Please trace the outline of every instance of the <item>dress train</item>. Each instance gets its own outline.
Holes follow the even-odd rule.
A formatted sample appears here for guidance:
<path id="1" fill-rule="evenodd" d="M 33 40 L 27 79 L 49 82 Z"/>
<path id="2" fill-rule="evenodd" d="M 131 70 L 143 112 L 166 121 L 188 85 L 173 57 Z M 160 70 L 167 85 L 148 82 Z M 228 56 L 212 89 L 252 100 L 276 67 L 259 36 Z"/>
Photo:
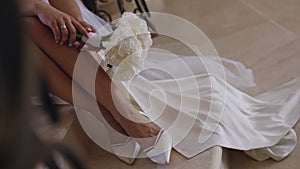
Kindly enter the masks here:
<path id="1" fill-rule="evenodd" d="M 275 89 L 269 91 L 257 96 L 252 97 L 241 91 L 243 89 L 255 86 L 254 79 L 251 71 L 238 62 L 223 58 L 220 61 L 218 57 L 179 56 L 159 50 L 151 49 L 145 62 L 145 70 L 139 75 L 129 84 L 125 84 L 133 97 L 145 112 L 149 118 L 151 118 L 158 124 L 172 134 L 174 148 L 185 157 L 190 158 L 202 152 L 211 147 L 218 145 L 224 147 L 243 150 L 251 157 L 261 161 L 270 158 L 280 160 L 287 156 L 294 148 L 297 141 L 296 135 L 292 128 L 296 123 L 300 116 L 300 77 Z M 84 18 L 88 22 L 98 28 L 104 25 L 105 22 L 87 10 L 81 2 L 77 0 Z M 213 72 L 206 72 L 207 66 L 213 68 Z M 104 31 L 99 33 L 105 35 L 110 31 Z M 224 64 L 221 66 L 219 61 Z M 224 68 L 220 70 L 220 66 Z"/>

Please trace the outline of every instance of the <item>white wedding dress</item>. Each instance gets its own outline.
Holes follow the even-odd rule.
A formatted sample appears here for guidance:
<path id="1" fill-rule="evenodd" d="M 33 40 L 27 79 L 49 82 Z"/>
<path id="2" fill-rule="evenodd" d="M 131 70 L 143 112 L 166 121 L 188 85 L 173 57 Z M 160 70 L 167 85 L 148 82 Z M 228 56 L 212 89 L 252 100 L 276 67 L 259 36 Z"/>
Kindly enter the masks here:
<path id="1" fill-rule="evenodd" d="M 145 69 L 150 68 L 144 71 L 131 82 L 130 89 L 130 93 L 148 116 L 173 136 L 174 144 L 174 148 L 185 157 L 190 158 L 198 154 L 211 147 L 218 145 L 224 147 L 243 150 L 250 156 L 258 160 L 264 160 L 270 158 L 280 160 L 289 155 L 296 145 L 297 139 L 295 131 L 292 128 L 298 120 L 300 116 L 300 77 L 282 86 L 257 96 L 251 97 L 240 90 L 255 86 L 251 70 L 246 69 L 241 63 L 223 58 L 220 59 L 224 66 L 225 77 L 218 67 L 222 67 L 218 61 L 218 57 L 177 56 L 173 54 L 162 50 L 154 49 L 150 49 L 148 56 L 145 62 Z M 105 22 L 87 10 L 80 1 L 77 1 L 81 9 L 84 19 L 89 23 L 98 28 L 102 27 Z M 216 70 L 208 73 L 206 69 L 208 65 Z M 99 33 L 108 34 L 105 31 Z"/>

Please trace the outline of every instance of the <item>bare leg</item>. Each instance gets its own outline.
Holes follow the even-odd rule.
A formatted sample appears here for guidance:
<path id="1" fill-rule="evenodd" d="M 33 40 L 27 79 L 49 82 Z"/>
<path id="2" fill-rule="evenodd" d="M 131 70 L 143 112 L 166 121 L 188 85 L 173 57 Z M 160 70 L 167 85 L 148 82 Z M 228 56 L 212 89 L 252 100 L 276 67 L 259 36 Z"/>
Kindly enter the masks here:
<path id="1" fill-rule="evenodd" d="M 73 72 L 74 66 L 79 53 L 77 49 L 59 45 L 54 42 L 51 32 L 41 23 L 35 18 L 27 18 L 26 23 L 28 24 L 31 31 L 31 36 L 33 40 L 38 46 L 40 48 L 65 72 L 71 77 Z M 120 114 L 116 108 L 112 99 L 111 86 L 111 80 L 102 69 L 98 69 L 95 82 L 96 86 L 96 98 L 104 107 L 108 109 L 113 116 L 121 125 L 130 136 L 135 137 L 142 137 L 140 138 L 155 136 L 157 135 L 160 129 L 157 125 L 151 122 L 147 123 L 136 123 L 132 121 L 127 119 Z M 98 67 L 98 65 L 93 59 L 88 56 L 82 66 L 86 71 L 77 79 L 75 79 L 80 85 L 83 88 L 91 95 L 95 92 L 90 89 L 90 84 L 85 81 L 86 76 L 93 73 L 94 67 Z M 140 115 L 140 118 L 145 118 Z"/>
<path id="2" fill-rule="evenodd" d="M 68 102 L 72 104 L 72 83 L 71 78 L 60 69 L 53 61 L 34 44 L 33 43 L 32 47 L 36 55 L 39 59 L 41 69 L 43 69 L 44 76 L 46 76 L 47 81 L 50 86 L 51 92 L 56 95 Z M 112 127 L 119 132 L 125 135 L 128 135 L 125 131 L 120 125 L 114 118 L 108 110 L 104 108 L 100 103 L 99 107 L 103 116 L 106 120 L 102 119 L 106 127 L 109 131 L 109 133 L 110 133 L 114 132 L 112 128 L 110 127 Z M 76 95 L 80 97 L 81 99 L 78 106 L 92 113 L 98 112 L 98 111 L 91 103 L 94 101 L 92 97 L 84 91 L 78 86 L 74 86 L 75 88 L 73 92 L 77 94 Z M 114 140 L 111 138 L 114 142 L 120 141 L 122 140 Z"/>

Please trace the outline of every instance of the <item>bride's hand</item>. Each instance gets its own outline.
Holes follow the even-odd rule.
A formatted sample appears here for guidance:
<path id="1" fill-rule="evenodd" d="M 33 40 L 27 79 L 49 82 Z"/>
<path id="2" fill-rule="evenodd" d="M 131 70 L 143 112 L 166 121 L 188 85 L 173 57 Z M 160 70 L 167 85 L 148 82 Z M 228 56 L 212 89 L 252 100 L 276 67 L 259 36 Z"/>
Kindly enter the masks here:
<path id="1" fill-rule="evenodd" d="M 80 18 L 77 18 L 77 20 L 80 24 L 84 26 L 88 32 L 94 32 L 94 34 L 97 30 L 91 25 L 84 21 L 82 17 L 78 17 Z M 73 44 L 79 49 L 81 49 L 84 45 L 85 43 L 81 41 L 77 41 Z"/>
<path id="2" fill-rule="evenodd" d="M 87 31 L 88 29 L 88 32 L 96 32 L 97 30 L 91 25 L 84 21 L 82 17 L 78 17 L 80 18 L 77 18 L 77 20 L 80 24 L 86 28 Z"/>
<path id="3" fill-rule="evenodd" d="M 71 16 L 63 12 L 58 10 L 50 5 L 46 3 L 39 3 L 36 8 L 36 14 L 37 16 L 43 24 L 47 25 L 52 31 L 53 32 L 56 43 L 64 44 L 68 39 L 69 36 L 69 46 L 73 45 L 76 39 L 76 32 L 78 31 L 88 38 L 88 33 L 89 31 L 93 31 L 94 29 L 93 27 L 87 24 L 82 20 L 81 19 L 77 20 Z"/>

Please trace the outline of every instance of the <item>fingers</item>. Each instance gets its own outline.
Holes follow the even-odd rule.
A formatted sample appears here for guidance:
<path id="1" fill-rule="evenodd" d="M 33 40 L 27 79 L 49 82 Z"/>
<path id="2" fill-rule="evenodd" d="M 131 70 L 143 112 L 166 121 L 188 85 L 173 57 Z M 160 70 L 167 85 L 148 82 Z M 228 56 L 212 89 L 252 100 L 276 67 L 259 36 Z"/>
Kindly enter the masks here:
<path id="1" fill-rule="evenodd" d="M 76 29 L 83 35 L 87 37 L 89 37 L 88 30 L 80 23 L 74 19 L 73 21 L 72 19 L 72 22 Z"/>
<path id="2" fill-rule="evenodd" d="M 62 45 L 66 43 L 67 41 L 69 47 L 73 46 L 77 39 L 76 40 L 76 36 L 77 32 L 79 32 L 83 35 L 87 37 L 89 37 L 89 33 L 87 32 L 96 32 L 96 30 L 95 28 L 84 21 L 82 20 L 76 20 L 72 17 L 71 16 L 67 17 L 61 17 L 63 18 L 57 20 L 50 25 L 52 26 L 50 26 L 54 35 L 54 40 L 55 38 L 56 43 L 60 43 Z M 78 46 L 82 47 L 82 43 Z"/>
<path id="3" fill-rule="evenodd" d="M 75 41 L 74 44 L 74 46 L 80 50 L 81 50 L 84 45 L 85 44 L 81 41 Z"/>
<path id="4" fill-rule="evenodd" d="M 60 44 L 62 45 L 66 43 L 67 41 L 69 47 L 73 46 L 73 45 L 76 40 L 76 28 L 73 23 L 72 18 L 64 18 L 59 22 L 60 36 Z"/>
<path id="5" fill-rule="evenodd" d="M 61 35 L 60 40 L 60 44 L 62 45 L 67 41 L 69 34 L 68 28 L 64 20 L 63 19 L 59 21 L 59 25 L 57 26 L 59 26 Z"/>
<path id="6" fill-rule="evenodd" d="M 59 43 L 61 35 L 60 30 L 58 26 L 57 22 L 52 22 L 50 25 L 50 27 L 53 33 L 54 37 L 56 43 Z"/>
<path id="7" fill-rule="evenodd" d="M 96 32 L 97 30 L 92 26 L 84 21 L 80 19 L 80 20 L 77 21 L 84 26 L 88 32 Z"/>
<path id="8" fill-rule="evenodd" d="M 67 23 L 68 30 L 69 32 L 69 40 L 68 44 L 69 42 L 68 46 L 71 47 L 74 43 L 76 40 L 76 29 L 73 25 L 71 20 L 70 19 Z"/>

